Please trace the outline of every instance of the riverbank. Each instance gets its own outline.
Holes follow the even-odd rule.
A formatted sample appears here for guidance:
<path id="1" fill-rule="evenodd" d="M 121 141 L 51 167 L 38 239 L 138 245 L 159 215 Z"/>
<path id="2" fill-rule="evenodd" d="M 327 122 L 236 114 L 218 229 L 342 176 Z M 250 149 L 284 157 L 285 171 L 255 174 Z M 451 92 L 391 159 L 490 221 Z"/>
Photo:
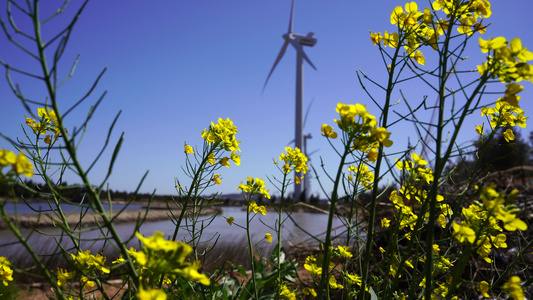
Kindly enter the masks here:
<path id="1" fill-rule="evenodd" d="M 158 206 L 151 207 L 149 211 L 145 206 L 139 210 L 114 210 L 113 213 L 106 211 L 107 215 L 112 218 L 112 223 L 135 223 L 139 219 L 149 222 L 162 221 L 171 219 L 171 214 L 178 217 L 182 210 L 176 209 L 170 210 L 165 206 Z M 21 228 L 27 228 L 56 227 L 59 219 L 57 215 L 53 213 L 24 213 L 20 214 L 8 214 L 12 222 L 18 223 Z M 81 215 L 79 211 L 66 214 L 66 222 L 71 226 L 79 225 L 83 226 L 92 226 L 98 223 L 102 224 L 103 220 L 102 215 L 91 211 Z M 222 210 L 215 208 L 203 209 L 204 214 L 220 213 Z M 8 228 L 6 220 L 0 218 L 0 229 L 4 229 Z"/>

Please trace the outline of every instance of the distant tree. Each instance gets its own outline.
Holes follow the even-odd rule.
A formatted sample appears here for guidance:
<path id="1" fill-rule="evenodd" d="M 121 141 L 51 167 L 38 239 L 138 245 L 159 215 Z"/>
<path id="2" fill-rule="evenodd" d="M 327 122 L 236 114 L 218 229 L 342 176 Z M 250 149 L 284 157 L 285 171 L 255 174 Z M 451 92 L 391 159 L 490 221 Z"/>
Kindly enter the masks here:
<path id="1" fill-rule="evenodd" d="M 523 140 L 519 131 L 514 132 L 515 137 L 514 141 L 507 142 L 503 134 L 507 128 L 502 128 L 492 140 L 488 142 L 487 149 L 480 163 L 480 170 L 500 171 L 508 169 L 512 167 L 530 165 L 531 163 L 531 149 L 528 143 Z M 473 160 L 476 160 L 475 155 Z M 478 143 L 481 148 L 482 145 Z"/>
<path id="2" fill-rule="evenodd" d="M 533 135 L 530 133 L 529 144 L 523 140 L 519 131 L 514 132 L 515 138 L 513 141 L 507 142 L 503 134 L 507 128 L 502 128 L 494 137 L 491 141 L 484 142 L 481 140 L 475 143 L 476 149 L 470 155 L 462 156 L 455 164 L 451 164 L 447 167 L 446 174 L 450 174 L 450 179 L 452 179 L 452 183 L 465 182 L 472 176 L 476 176 L 494 172 L 508 170 L 514 167 L 523 166 L 530 166 L 533 160 L 533 153 L 531 149 L 530 143 L 533 143 Z M 474 168 L 479 161 L 478 167 L 474 173 Z M 482 152 L 484 147 L 487 147 L 483 155 Z"/>

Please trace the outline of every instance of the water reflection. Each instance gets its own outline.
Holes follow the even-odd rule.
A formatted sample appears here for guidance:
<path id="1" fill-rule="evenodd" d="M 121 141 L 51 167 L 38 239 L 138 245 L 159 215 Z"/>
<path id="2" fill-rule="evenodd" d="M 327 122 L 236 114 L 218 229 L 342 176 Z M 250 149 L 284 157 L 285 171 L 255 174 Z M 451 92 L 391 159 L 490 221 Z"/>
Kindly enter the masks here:
<path id="1" fill-rule="evenodd" d="M 202 234 L 203 247 L 212 246 L 218 237 L 216 248 L 223 252 L 229 248 L 234 254 L 246 256 L 246 231 L 236 225 L 246 226 L 246 212 L 240 207 L 223 207 L 223 214 L 216 217 L 210 225 L 205 228 Z M 282 227 L 282 243 L 291 245 L 305 243 L 311 246 L 319 245 L 307 233 L 317 237 L 322 240 L 324 239 L 328 216 L 324 214 L 316 214 L 301 212 L 296 212 L 291 214 L 292 219 L 287 218 L 287 214 L 283 214 L 285 221 Z M 26 236 L 31 235 L 28 240 L 30 245 L 41 255 L 50 255 L 51 260 L 62 259 L 59 255 L 58 244 L 67 249 L 72 248 L 73 244 L 67 237 L 58 235 L 62 232 L 54 228 L 44 228 L 41 234 L 27 230 L 21 232 Z M 251 221 L 251 237 L 253 242 L 261 252 L 268 253 L 274 247 L 277 242 L 275 238 L 275 226 L 278 216 L 277 212 L 269 211 L 266 216 L 259 214 Z M 25 250 L 21 245 L 16 243 L 16 239 L 10 231 L 3 229 L 0 233 L 0 252 L 2 256 L 6 256 L 13 262 L 30 263 Z M 88 229 L 81 234 L 82 241 L 81 245 L 82 249 L 89 249 L 93 252 L 102 252 L 106 256 L 111 257 L 116 256 L 115 246 L 111 243 L 100 240 L 107 233 Z M 156 231 L 162 232 L 168 237 L 173 235 L 175 227 L 171 220 L 166 221 L 148 222 L 143 224 L 140 230 L 142 234 L 149 236 Z M 139 242 L 133 235 L 135 230 L 134 225 L 130 223 L 116 224 L 117 231 L 124 240 L 131 239 L 127 245 L 138 248 Z M 186 230 L 181 229 L 177 239 L 187 242 L 191 240 Z M 271 233 L 274 238 L 273 244 L 264 240 L 265 233 Z M 334 219 L 333 228 L 342 228 L 340 219 Z M 224 217 L 234 217 L 234 223 L 231 227 Z M 333 235 L 343 233 L 340 231 L 334 230 Z M 206 222 L 207 218 L 199 220 Z"/>

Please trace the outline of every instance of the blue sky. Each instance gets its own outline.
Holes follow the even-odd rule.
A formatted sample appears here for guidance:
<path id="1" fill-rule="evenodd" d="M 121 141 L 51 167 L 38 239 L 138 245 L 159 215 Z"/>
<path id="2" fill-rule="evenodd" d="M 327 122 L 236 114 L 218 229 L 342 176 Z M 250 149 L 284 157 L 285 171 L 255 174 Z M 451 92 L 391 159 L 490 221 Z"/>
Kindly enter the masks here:
<path id="1" fill-rule="evenodd" d="M 171 1 L 138 1 L 95 0 L 90 2 L 78 21 L 62 61 L 60 74 L 67 75 L 74 57 L 81 55 L 73 77 L 58 90 L 61 106 L 66 109 L 86 92 L 103 69 L 107 70 L 89 99 L 67 121 L 68 127 L 79 125 L 81 117 L 104 91 L 108 91 L 104 101 L 94 116 L 83 142 L 81 152 L 82 162 L 87 165 L 104 142 L 108 127 L 118 111 L 123 110 L 110 141 L 116 141 L 121 132 L 125 131 L 125 139 L 110 182 L 112 190 L 133 190 L 146 170 L 151 170 L 141 190 L 148 193 L 157 188 L 157 194 L 175 194 L 174 177 L 183 179 L 184 143 L 201 146 L 200 132 L 219 117 L 232 119 L 239 130 L 238 139 L 242 141 L 242 166 L 221 169 L 223 183 L 217 190 L 232 194 L 240 182 L 248 176 L 264 178 L 279 174 L 272 162 L 294 137 L 295 51 L 290 47 L 273 74 L 263 95 L 261 91 L 265 80 L 283 43 L 282 35 L 287 31 L 290 9 L 290 0 L 256 1 L 233 0 Z M 328 143 L 319 135 L 322 123 L 334 124 L 336 103 L 367 103 L 371 113 L 378 113 L 358 82 L 355 71 L 359 68 L 377 81 L 384 82 L 385 71 L 377 47 L 370 42 L 369 31 L 394 31 L 388 17 L 395 6 L 405 4 L 400 1 L 296 0 L 294 32 L 304 34 L 313 31 L 318 41 L 313 48 L 306 47 L 305 51 L 318 70 L 305 66 L 304 104 L 306 108 L 313 99 L 304 131 L 314 136 L 308 143 L 309 151 L 316 151 L 311 158 L 317 168 L 322 157 L 328 170 L 334 171 L 338 160 Z M 524 45 L 533 49 L 533 21 L 530 15 L 533 5 L 530 0 L 493 0 L 492 5 L 493 15 L 488 19 L 492 24 L 483 38 L 504 36 L 510 39 L 519 36 Z M 13 138 L 24 136 L 20 125 L 24 120 L 24 109 L 12 94 L 3 76 L 0 80 L 0 98 L 3 105 L 0 121 L 0 132 Z M 7 43 L 5 36 L 0 36 L 0 58 L 15 67 L 31 71 L 38 70 L 37 62 Z M 408 139 L 414 145 L 418 139 L 411 123 L 390 128 L 396 151 L 404 149 Z M 43 100 L 42 83 L 19 76 L 13 76 L 28 98 Z M 400 87 L 414 104 L 429 92 L 421 88 L 421 82 L 414 81 Z M 79 1 L 73 1 L 59 18 L 46 24 L 43 32 L 55 32 L 76 9 Z M 94 183 L 103 179 L 112 150 L 112 146 L 90 175 Z M 463 65 L 468 69 L 484 61 L 475 40 L 467 52 L 470 57 Z M 476 113 L 466 125 L 460 141 L 475 139 L 474 125 L 483 123 L 483 119 Z M 521 106 L 530 117 L 532 89 L 531 83 L 525 82 Z M 43 1 L 43 14 L 56 10 L 60 1 Z M 318 193 L 318 185 L 312 180 L 312 192 Z M 7 141 L 0 141 L 0 147 L 11 148 Z M 420 7 L 426 7 L 429 1 L 417 1 Z M 20 29 L 29 29 L 21 18 Z M 67 177 L 68 183 L 79 182 L 73 177 Z M 530 130 L 523 130 L 523 137 L 527 137 Z M 367 87 L 376 92 L 367 81 Z"/>

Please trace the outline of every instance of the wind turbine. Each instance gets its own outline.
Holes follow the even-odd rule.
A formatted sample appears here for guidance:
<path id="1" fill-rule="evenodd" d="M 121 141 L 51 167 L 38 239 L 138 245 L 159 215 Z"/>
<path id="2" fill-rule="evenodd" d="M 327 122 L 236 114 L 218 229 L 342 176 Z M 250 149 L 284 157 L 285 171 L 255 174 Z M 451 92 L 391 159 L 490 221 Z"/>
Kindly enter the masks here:
<path id="1" fill-rule="evenodd" d="M 293 46 L 296 51 L 297 56 L 296 63 L 296 104 L 295 115 L 295 147 L 297 147 L 303 152 L 304 139 L 303 132 L 303 62 L 304 60 L 311 65 L 312 68 L 316 70 L 316 68 L 307 56 L 303 50 L 303 46 L 308 46 L 312 47 L 316 44 L 317 40 L 314 36 L 314 32 L 310 32 L 306 35 L 304 35 L 293 33 L 293 22 L 295 1 L 293 0 L 292 3 L 288 32 L 282 36 L 285 41 L 268 75 L 263 87 L 263 92 L 265 89 L 268 81 L 277 65 L 284 55 L 289 44 Z M 302 191 L 301 185 L 295 184 L 294 193 L 294 199 L 299 200 Z M 297 174 L 297 176 L 301 176 L 301 174 Z"/>

